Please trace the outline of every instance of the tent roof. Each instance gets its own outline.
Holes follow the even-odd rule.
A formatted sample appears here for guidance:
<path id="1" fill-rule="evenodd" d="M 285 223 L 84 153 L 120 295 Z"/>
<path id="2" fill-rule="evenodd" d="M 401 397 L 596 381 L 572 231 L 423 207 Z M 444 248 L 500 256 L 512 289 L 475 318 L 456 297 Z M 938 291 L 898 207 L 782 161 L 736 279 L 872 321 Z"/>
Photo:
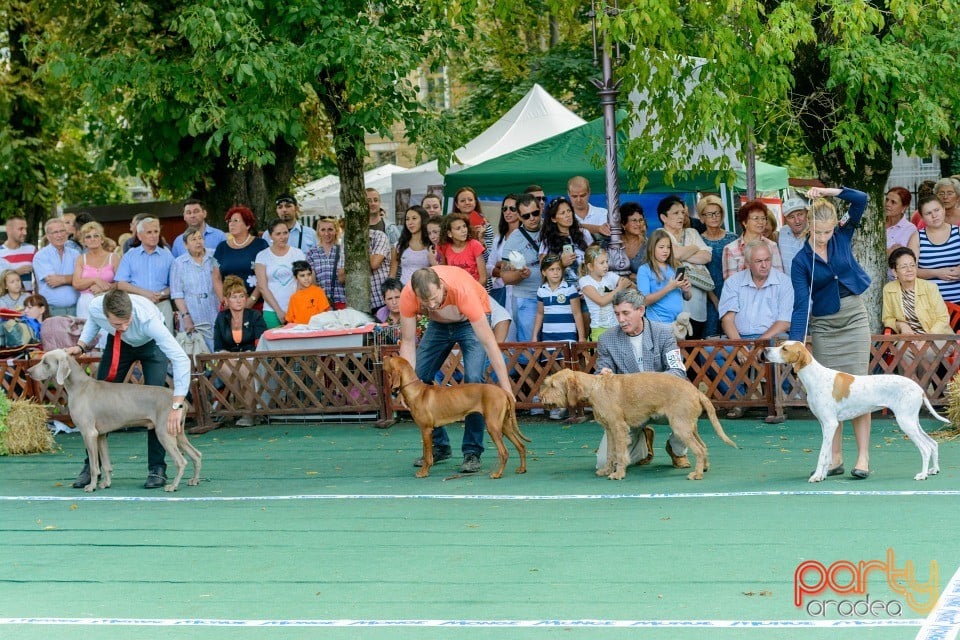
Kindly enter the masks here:
<path id="1" fill-rule="evenodd" d="M 342 206 L 339 199 L 340 189 L 340 181 L 338 176 L 330 175 L 307 184 L 296 191 L 296 196 L 300 205 L 302 213 L 306 215 L 315 214 L 334 215 L 338 216 L 342 214 Z M 395 164 L 387 164 L 364 172 L 364 183 L 366 188 L 375 188 L 382 193 L 390 192 L 392 188 L 389 176 L 405 169 Z"/>
<path id="2" fill-rule="evenodd" d="M 520 193 L 531 183 L 540 184 L 547 193 L 564 193 L 569 178 L 577 175 L 586 176 L 595 192 L 605 191 L 605 139 L 603 119 L 599 118 L 579 127 L 478 165 L 447 174 L 445 178 L 445 190 L 451 191 L 464 186 L 471 186 L 482 194 L 495 194 Z M 656 171 L 649 174 L 644 192 L 673 192 L 717 189 L 718 171 L 709 171 L 690 176 L 676 176 L 673 184 L 666 184 L 664 172 Z M 764 191 L 787 188 L 786 169 L 757 162 L 758 190 Z M 638 184 L 637 177 L 628 173 L 623 167 L 625 133 L 618 131 L 618 144 L 620 188 L 622 192 L 636 192 Z M 737 184 L 746 179 L 741 168 L 737 170 Z M 769 175 L 761 179 L 762 171 L 768 171 Z"/>
<path id="3" fill-rule="evenodd" d="M 560 103 L 538 84 L 534 84 L 524 97 L 496 122 L 475 138 L 454 152 L 453 163 L 466 166 L 472 166 L 527 146 L 548 137 L 583 125 L 587 122 L 579 117 Z"/>

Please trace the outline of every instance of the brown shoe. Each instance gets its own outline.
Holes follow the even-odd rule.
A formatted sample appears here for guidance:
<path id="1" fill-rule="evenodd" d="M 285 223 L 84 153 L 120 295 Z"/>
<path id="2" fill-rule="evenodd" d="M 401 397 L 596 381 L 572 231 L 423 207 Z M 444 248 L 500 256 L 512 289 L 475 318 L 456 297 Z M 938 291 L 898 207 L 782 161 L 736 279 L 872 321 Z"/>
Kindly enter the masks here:
<path id="1" fill-rule="evenodd" d="M 679 456 L 675 455 L 671 447 L 669 439 L 668 440 L 665 449 L 671 459 L 674 468 L 690 468 L 691 464 L 687 455 Z"/>
<path id="2" fill-rule="evenodd" d="M 636 463 L 639 466 L 650 464 L 654 456 L 654 430 L 648 426 L 643 427 L 643 436 L 645 439 L 648 452 L 647 456 Z"/>

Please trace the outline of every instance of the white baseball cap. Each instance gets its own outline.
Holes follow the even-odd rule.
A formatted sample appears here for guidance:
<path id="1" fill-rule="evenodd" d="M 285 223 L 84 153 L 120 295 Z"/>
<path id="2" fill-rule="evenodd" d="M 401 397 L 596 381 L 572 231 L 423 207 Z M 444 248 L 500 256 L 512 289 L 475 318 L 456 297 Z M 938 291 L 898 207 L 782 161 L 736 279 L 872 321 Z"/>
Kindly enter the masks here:
<path id="1" fill-rule="evenodd" d="M 782 208 L 783 215 L 786 216 L 795 211 L 800 210 L 806 210 L 810 207 L 805 199 L 793 197 L 795 198 L 790 198 L 785 201 Z"/>

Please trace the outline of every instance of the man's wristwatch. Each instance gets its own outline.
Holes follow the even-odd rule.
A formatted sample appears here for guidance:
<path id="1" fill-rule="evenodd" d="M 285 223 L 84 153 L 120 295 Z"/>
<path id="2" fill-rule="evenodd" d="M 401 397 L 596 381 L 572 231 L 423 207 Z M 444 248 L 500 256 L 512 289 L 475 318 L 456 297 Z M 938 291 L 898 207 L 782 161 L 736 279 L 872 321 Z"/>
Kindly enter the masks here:
<path id="1" fill-rule="evenodd" d="M 172 410 L 181 410 L 185 408 L 183 403 L 182 402 L 180 403 L 173 403 L 172 406 Z"/>
<path id="2" fill-rule="evenodd" d="M 87 351 L 88 347 L 81 342 L 78 341 L 76 345 L 79 350 L 80 354 L 85 354 Z"/>

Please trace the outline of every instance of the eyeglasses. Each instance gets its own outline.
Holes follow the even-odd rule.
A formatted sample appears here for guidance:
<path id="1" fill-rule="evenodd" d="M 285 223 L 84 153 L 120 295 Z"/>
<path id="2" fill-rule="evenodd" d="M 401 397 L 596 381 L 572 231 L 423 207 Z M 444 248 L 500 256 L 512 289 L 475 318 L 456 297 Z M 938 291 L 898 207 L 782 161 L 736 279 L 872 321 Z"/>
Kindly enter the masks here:
<path id="1" fill-rule="evenodd" d="M 501 207 L 501 213 L 503 213 L 507 211 L 517 212 L 518 210 L 517 205 L 512 205 L 514 206 L 505 206 Z"/>
<path id="2" fill-rule="evenodd" d="M 540 214 L 541 215 L 539 211 L 536 211 L 527 213 L 523 214 L 520 214 L 519 217 L 524 221 L 529 219 L 532 217 L 540 217 Z"/>
<path id="3" fill-rule="evenodd" d="M 723 216 L 721 211 L 710 210 L 712 211 L 705 211 L 702 215 L 706 218 L 719 217 Z"/>
<path id="4" fill-rule="evenodd" d="M 547 197 L 545 196 L 534 196 L 536 200 L 542 203 L 547 201 Z"/>

